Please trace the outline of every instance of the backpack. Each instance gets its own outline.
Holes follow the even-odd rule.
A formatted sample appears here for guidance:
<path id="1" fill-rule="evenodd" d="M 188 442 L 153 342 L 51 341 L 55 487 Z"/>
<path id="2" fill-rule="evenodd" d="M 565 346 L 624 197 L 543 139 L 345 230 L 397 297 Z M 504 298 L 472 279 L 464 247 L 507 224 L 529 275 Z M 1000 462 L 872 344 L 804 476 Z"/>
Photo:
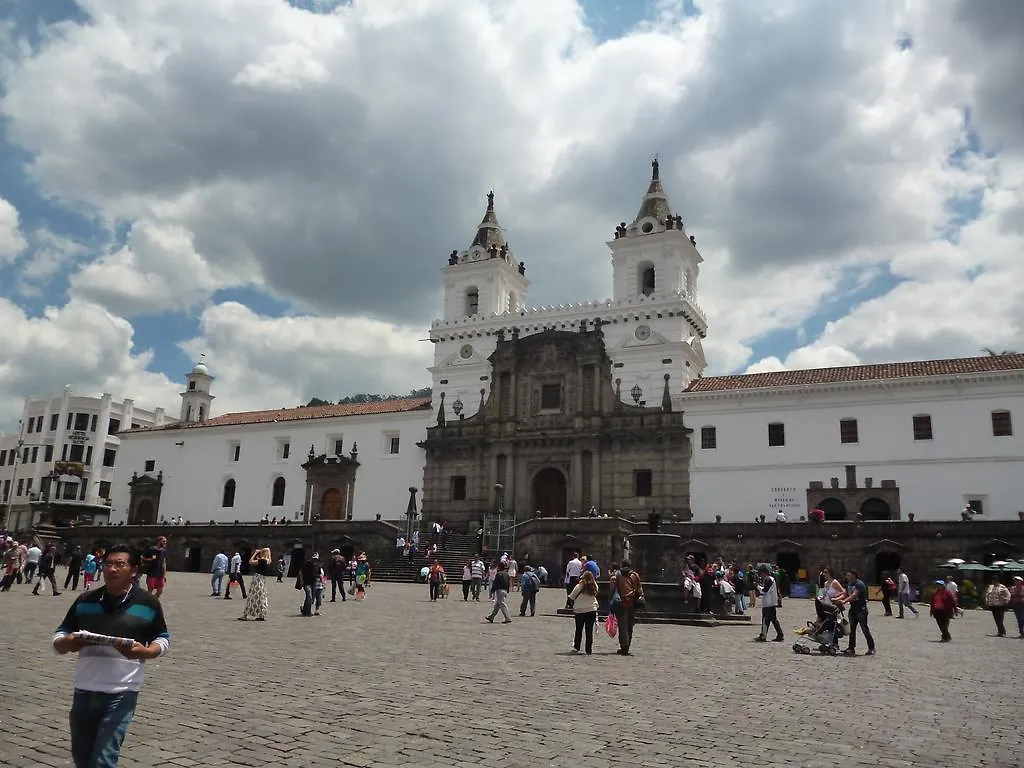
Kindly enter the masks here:
<path id="1" fill-rule="evenodd" d="M 896 584 L 891 577 L 887 577 L 884 583 L 889 593 L 895 593 L 897 589 L 897 585 Z"/>
<path id="2" fill-rule="evenodd" d="M 951 612 L 953 605 L 953 598 L 950 592 L 944 587 L 938 587 L 933 598 L 932 607 L 933 611 L 941 613 Z"/>

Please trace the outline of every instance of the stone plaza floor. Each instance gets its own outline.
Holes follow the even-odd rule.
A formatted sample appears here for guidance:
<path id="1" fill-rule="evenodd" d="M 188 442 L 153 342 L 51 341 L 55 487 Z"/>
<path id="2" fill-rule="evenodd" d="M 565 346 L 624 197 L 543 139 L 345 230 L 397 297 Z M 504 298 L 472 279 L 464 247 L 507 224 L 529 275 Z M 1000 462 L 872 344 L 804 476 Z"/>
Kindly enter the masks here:
<path id="1" fill-rule="evenodd" d="M 490 603 L 465 604 L 456 584 L 448 601 L 427 602 L 427 586 L 374 584 L 365 602 L 327 603 L 321 617 L 298 616 L 299 592 L 270 580 L 271 616 L 266 623 L 238 623 L 243 603 L 210 598 L 207 576 L 172 573 L 163 601 L 172 637 L 172 654 L 147 664 L 147 677 L 122 755 L 121 766 L 507 766 L 595 768 L 607 766 L 802 766 L 806 768 L 940 766 L 1008 768 L 1021 765 L 1020 717 L 1022 641 L 1010 615 L 1010 638 L 996 638 L 991 615 L 977 610 L 953 623 L 954 642 L 942 645 L 925 609 L 920 620 L 883 618 L 880 606 L 872 604 L 871 623 L 879 650 L 877 657 L 837 658 L 797 655 L 791 650 L 792 631 L 814 613 L 810 601 L 786 601 L 781 615 L 788 642 L 755 644 L 756 626 L 708 628 L 639 625 L 631 658 L 615 655 L 616 643 L 599 630 L 591 658 L 569 653 L 573 621 L 552 614 L 565 600 L 561 590 L 542 590 L 538 616 L 492 625 L 482 621 Z M 0 766 L 69 766 L 67 722 L 75 657 L 54 655 L 48 639 L 76 595 L 31 597 L 26 586 L 0 596 L 0 642 L 4 680 L 0 690 Z"/>

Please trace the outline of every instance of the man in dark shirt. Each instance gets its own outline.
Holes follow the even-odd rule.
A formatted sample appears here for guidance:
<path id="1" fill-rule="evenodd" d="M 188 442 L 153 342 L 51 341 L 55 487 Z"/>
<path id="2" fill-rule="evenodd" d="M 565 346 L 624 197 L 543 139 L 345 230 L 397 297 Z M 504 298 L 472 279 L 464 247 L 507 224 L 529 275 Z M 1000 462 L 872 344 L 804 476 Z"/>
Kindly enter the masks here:
<path id="1" fill-rule="evenodd" d="M 135 551 L 124 545 L 116 545 L 107 550 L 104 560 L 104 587 L 82 593 L 76 600 L 55 632 L 51 645 L 58 654 L 77 652 L 73 702 L 69 718 L 72 757 L 76 768 L 117 765 L 121 746 L 134 713 L 144 676 L 145 661 L 169 652 L 169 636 L 159 600 L 133 585 L 139 562 Z"/>
<path id="2" fill-rule="evenodd" d="M 857 627 L 861 626 L 868 648 L 866 655 L 875 655 L 875 644 L 871 633 L 868 627 L 868 615 L 867 588 L 856 571 L 846 571 L 845 578 L 847 589 L 847 596 L 836 599 L 834 603 L 850 606 L 849 617 L 850 628 L 848 648 L 844 651 L 844 655 L 855 656 Z"/>
<path id="3" fill-rule="evenodd" d="M 507 598 L 510 586 L 509 578 L 507 572 L 505 563 L 499 561 L 497 564 L 497 571 L 490 588 L 490 592 L 495 602 L 494 607 L 490 615 L 485 618 L 488 622 L 493 623 L 495 617 L 500 610 L 504 618 L 503 623 L 512 623 L 507 606 Z"/>
<path id="4" fill-rule="evenodd" d="M 166 583 L 166 553 L 167 537 L 159 536 L 156 542 L 156 546 L 147 550 L 143 555 L 142 560 L 147 575 L 146 582 L 147 589 L 159 599 L 162 595 L 163 590 Z"/>
<path id="5" fill-rule="evenodd" d="M 67 565 L 68 569 L 64 585 L 65 590 L 71 585 L 72 591 L 76 591 L 78 585 L 84 558 L 80 546 L 75 546 L 69 557 Z"/>

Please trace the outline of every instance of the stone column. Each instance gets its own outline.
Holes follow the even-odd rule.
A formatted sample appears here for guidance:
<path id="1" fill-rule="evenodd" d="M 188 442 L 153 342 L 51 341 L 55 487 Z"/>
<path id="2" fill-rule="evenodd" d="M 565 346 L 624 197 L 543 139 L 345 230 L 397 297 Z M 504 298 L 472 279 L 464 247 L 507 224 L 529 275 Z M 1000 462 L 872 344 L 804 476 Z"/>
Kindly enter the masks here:
<path id="1" fill-rule="evenodd" d="M 569 481 L 567 485 L 569 490 L 568 507 L 568 511 L 570 514 L 574 508 L 578 514 L 584 514 L 586 510 L 581 509 L 583 499 L 582 496 L 582 459 L 581 452 L 578 446 L 574 446 L 571 461 L 570 474 Z"/>
<path id="2" fill-rule="evenodd" d="M 40 432 L 44 435 L 48 434 L 52 414 L 54 397 L 47 395 L 46 404 L 44 409 L 42 429 L 36 432 L 37 439 L 33 440 L 33 444 L 39 446 L 38 460 L 34 467 L 32 475 L 32 487 L 34 492 L 41 493 L 41 483 L 43 475 L 49 473 L 53 466 L 45 462 L 45 446 L 52 438 L 47 439 L 46 437 L 39 439 Z"/>
<path id="3" fill-rule="evenodd" d="M 92 436 L 93 451 L 86 478 L 87 488 L 85 502 L 94 505 L 98 503 L 98 484 L 101 478 L 103 456 L 106 445 L 106 435 L 111 414 L 112 396 L 108 393 L 104 393 L 101 401 L 96 430 Z"/>

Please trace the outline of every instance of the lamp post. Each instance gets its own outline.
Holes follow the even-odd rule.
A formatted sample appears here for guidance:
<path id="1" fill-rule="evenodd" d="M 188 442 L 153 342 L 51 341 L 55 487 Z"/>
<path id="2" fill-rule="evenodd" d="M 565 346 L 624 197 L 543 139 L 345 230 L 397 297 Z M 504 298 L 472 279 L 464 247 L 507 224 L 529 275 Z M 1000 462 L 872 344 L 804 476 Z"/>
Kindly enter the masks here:
<path id="1" fill-rule="evenodd" d="M 495 493 L 495 508 L 496 526 L 495 551 L 500 557 L 503 520 L 504 508 L 504 486 L 500 483 L 496 483 L 494 487 Z"/>
<path id="2" fill-rule="evenodd" d="M 645 404 L 641 399 L 643 395 L 643 391 L 639 385 L 635 384 L 630 391 L 630 393 L 633 399 L 635 404 L 641 406 Z"/>

